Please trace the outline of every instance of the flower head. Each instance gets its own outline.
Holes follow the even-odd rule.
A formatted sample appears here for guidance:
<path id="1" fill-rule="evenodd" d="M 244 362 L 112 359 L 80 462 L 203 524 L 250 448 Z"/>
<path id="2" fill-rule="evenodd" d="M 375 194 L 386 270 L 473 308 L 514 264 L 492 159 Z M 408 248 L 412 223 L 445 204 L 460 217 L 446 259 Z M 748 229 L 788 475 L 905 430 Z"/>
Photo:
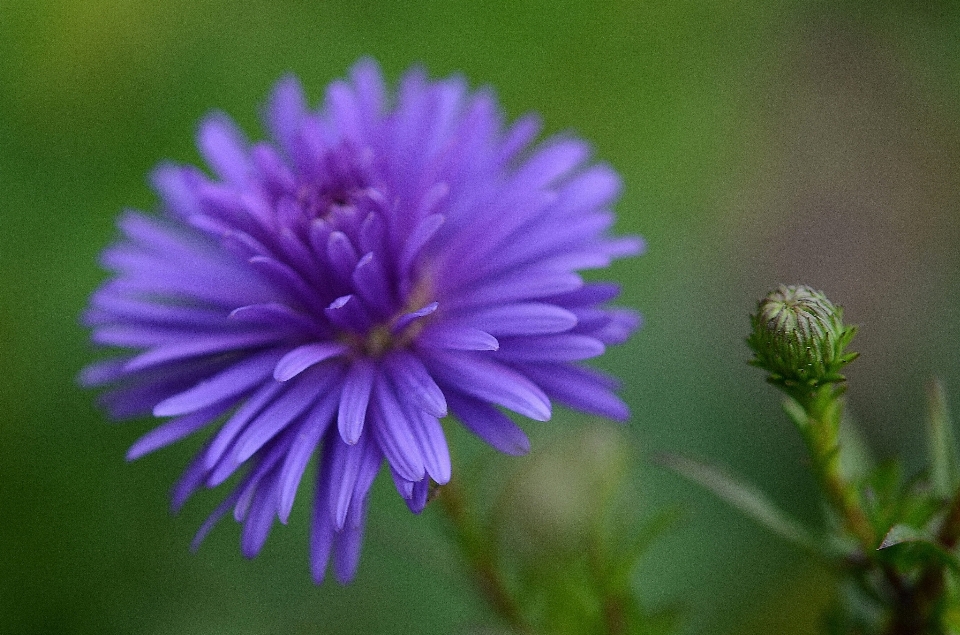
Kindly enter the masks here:
<path id="1" fill-rule="evenodd" d="M 781 285 L 759 302 L 756 315 L 751 316 L 753 331 L 746 341 L 756 354 L 751 363 L 771 372 L 771 381 L 789 386 L 810 387 L 844 380 L 838 370 L 856 357 L 857 353 L 845 353 L 844 350 L 856 332 L 856 327 L 843 325 L 842 308 L 829 301 L 823 293 L 804 285 L 792 286 Z"/>
<path id="2" fill-rule="evenodd" d="M 119 222 L 123 237 L 103 253 L 103 264 L 115 274 L 93 295 L 85 317 L 98 344 L 124 349 L 119 356 L 86 368 L 83 383 L 110 386 L 102 400 L 117 419 L 148 414 L 170 418 L 130 447 L 131 460 L 206 428 L 212 434 L 172 492 L 175 509 L 200 487 L 215 487 L 240 472 L 239 482 L 198 533 L 197 544 L 228 509 L 242 525 L 242 551 L 251 558 L 262 548 L 275 518 L 285 523 L 311 456 L 319 455 L 312 520 L 311 566 L 319 582 L 332 558 L 338 580 L 350 580 L 356 570 L 370 486 L 385 461 L 399 493 L 415 513 L 424 507 L 430 482 L 447 483 L 452 468 L 440 419 L 450 414 L 495 449 L 520 455 L 530 448 L 525 434 L 500 408 L 537 420 L 550 419 L 552 399 L 586 412 L 624 420 L 628 410 L 613 392 L 617 382 L 579 363 L 626 339 L 638 325 L 637 314 L 605 305 L 619 293 L 616 284 L 585 283 L 578 272 L 642 250 L 640 239 L 609 237 L 620 179 L 608 166 L 589 163 L 589 147 L 579 139 L 562 137 L 532 148 L 539 124 L 529 116 L 506 128 L 494 97 L 486 91 L 471 92 L 460 77 L 430 82 L 419 68 L 406 73 L 393 96 L 373 61 L 360 61 L 347 81 L 333 82 L 320 109 L 309 110 L 297 79 L 281 79 L 264 112 L 272 142 L 250 143 L 224 114 L 212 114 L 199 126 L 198 147 L 214 176 L 190 166 L 160 165 L 152 180 L 163 202 L 160 216 L 128 211 Z"/>

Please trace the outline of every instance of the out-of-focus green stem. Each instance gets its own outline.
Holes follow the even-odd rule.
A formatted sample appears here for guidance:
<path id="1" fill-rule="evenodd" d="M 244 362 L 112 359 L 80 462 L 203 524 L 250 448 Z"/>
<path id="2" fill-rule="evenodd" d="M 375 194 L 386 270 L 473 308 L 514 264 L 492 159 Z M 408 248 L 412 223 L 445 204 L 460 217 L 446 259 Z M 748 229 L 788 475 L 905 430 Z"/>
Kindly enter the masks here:
<path id="1" fill-rule="evenodd" d="M 951 551 L 960 543 L 960 489 L 954 495 L 950 502 L 947 515 L 944 520 L 938 535 L 938 541 L 946 550 Z"/>
<path id="2" fill-rule="evenodd" d="M 489 604 L 514 631 L 522 635 L 530 635 L 534 632 L 523 616 L 519 605 L 512 594 L 496 563 L 496 557 L 490 542 L 471 515 L 466 497 L 457 479 L 453 479 L 441 488 L 436 499 L 447 518 L 454 532 L 460 551 L 471 571 L 472 576 L 477 587 Z"/>

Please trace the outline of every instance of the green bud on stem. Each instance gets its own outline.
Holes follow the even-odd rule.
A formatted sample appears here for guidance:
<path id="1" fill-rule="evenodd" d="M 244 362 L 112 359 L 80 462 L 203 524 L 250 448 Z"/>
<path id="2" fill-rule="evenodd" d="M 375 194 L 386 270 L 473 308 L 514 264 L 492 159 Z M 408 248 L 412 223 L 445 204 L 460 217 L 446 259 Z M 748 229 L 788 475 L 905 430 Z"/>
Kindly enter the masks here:
<path id="1" fill-rule="evenodd" d="M 751 316 L 752 332 L 746 341 L 756 356 L 749 362 L 770 372 L 770 381 L 786 389 L 812 389 L 828 383 L 842 382 L 845 378 L 838 372 L 842 367 L 857 357 L 858 353 L 844 353 L 845 348 L 853 338 L 857 327 L 844 325 L 842 321 L 842 308 L 831 303 L 824 294 L 804 285 L 794 286 L 782 285 L 759 302 L 757 313 Z"/>

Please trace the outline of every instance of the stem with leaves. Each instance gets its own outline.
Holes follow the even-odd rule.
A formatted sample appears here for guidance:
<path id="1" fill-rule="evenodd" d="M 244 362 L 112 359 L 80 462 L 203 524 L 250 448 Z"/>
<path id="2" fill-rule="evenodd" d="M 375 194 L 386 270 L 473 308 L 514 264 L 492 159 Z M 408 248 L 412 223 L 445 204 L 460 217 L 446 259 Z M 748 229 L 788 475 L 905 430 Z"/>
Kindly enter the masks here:
<path id="1" fill-rule="evenodd" d="M 811 391 L 797 389 L 788 391 L 794 401 L 785 403 L 785 409 L 796 424 L 809 451 L 814 474 L 824 495 L 845 529 L 856 541 L 866 555 L 877 548 L 879 539 L 862 506 L 855 486 L 844 478 L 841 468 L 839 434 L 843 405 L 842 395 L 844 387 L 827 384 L 818 387 Z"/>

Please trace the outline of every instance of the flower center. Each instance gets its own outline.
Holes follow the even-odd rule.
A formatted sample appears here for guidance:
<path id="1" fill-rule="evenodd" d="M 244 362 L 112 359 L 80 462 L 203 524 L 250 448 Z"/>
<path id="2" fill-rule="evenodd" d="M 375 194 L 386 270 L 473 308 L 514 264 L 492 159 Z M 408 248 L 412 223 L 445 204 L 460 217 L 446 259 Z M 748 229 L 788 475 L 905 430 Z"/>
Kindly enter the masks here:
<path id="1" fill-rule="evenodd" d="M 340 214 L 353 212 L 364 205 L 364 200 L 368 198 L 369 179 L 365 168 L 369 162 L 369 156 L 365 162 L 364 157 L 348 144 L 343 143 L 326 152 L 320 160 L 319 169 L 314 179 L 302 185 L 298 193 L 298 201 L 311 217 L 333 221 Z"/>
<path id="2" fill-rule="evenodd" d="M 365 336 L 353 336 L 348 343 L 360 354 L 374 358 L 379 358 L 389 351 L 407 348 L 414 342 L 438 308 L 438 303 L 429 301 L 431 295 L 428 277 L 424 276 L 408 295 L 406 305 L 385 323 L 378 324 L 369 329 Z"/>
<path id="3" fill-rule="evenodd" d="M 385 325 L 378 325 L 369 332 L 362 344 L 363 352 L 368 356 L 376 358 L 380 357 L 386 352 L 394 347 L 397 339 L 391 333 L 389 328 Z"/>

